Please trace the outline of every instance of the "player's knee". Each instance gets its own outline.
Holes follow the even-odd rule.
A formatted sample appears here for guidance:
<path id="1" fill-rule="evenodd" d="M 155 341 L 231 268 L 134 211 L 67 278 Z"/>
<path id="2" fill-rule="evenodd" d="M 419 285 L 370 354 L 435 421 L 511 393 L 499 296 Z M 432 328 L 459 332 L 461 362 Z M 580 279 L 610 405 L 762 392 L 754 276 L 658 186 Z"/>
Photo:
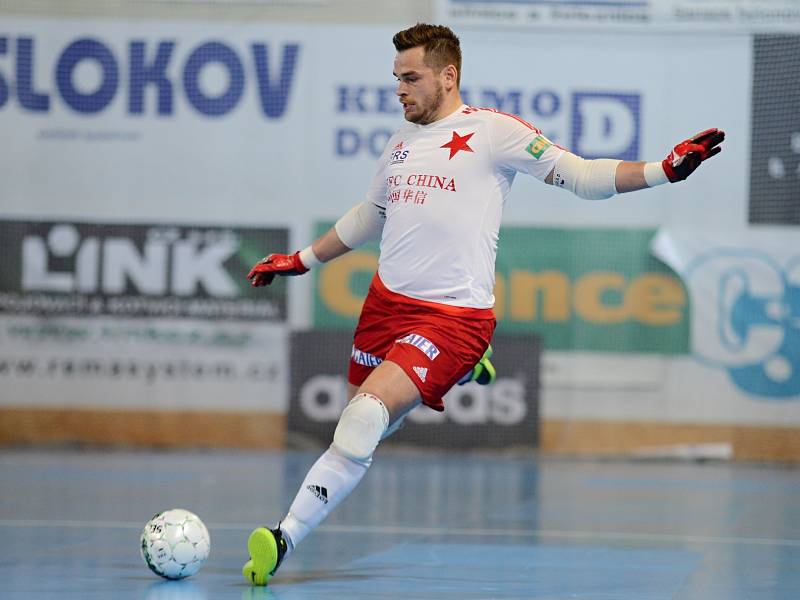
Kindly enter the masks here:
<path id="1" fill-rule="evenodd" d="M 402 428 L 406 415 L 403 415 L 390 425 L 387 429 L 383 434 L 381 438 L 381 441 L 389 437 Z"/>
<path id="2" fill-rule="evenodd" d="M 353 397 L 343 411 L 336 428 L 332 445 L 337 452 L 349 459 L 366 464 L 370 463 L 373 452 L 387 430 L 389 419 L 389 414 L 384 404 L 374 394 L 360 393 Z"/>

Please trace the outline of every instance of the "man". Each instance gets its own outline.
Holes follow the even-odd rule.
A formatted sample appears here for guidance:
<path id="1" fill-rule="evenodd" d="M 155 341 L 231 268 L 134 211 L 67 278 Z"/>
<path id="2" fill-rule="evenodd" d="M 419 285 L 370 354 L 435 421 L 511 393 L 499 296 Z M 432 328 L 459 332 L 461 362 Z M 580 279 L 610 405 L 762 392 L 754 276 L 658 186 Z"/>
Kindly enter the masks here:
<path id="1" fill-rule="evenodd" d="M 461 60 L 459 40 L 448 27 L 419 24 L 394 35 L 396 91 L 407 122 L 388 142 L 365 201 L 353 208 L 312 245 L 292 255 L 272 254 L 253 267 L 248 277 L 254 286 L 268 285 L 276 275 L 299 275 L 370 240 L 381 238 L 379 268 L 373 280 L 356 329 L 348 375 L 349 402 L 338 421 L 331 446 L 311 468 L 284 520 L 275 529 L 257 528 L 247 541 L 251 560 L 243 567 L 244 576 L 254 584 L 265 585 L 282 561 L 356 486 L 370 465 L 377 443 L 399 428 L 405 416 L 421 402 L 438 411 L 444 410 L 442 396 L 476 363 L 480 371 L 496 323 L 492 312 L 495 256 L 503 203 L 517 170 L 591 200 L 685 179 L 703 161 L 718 153 L 725 133 L 713 128 L 678 144 L 664 161 L 647 163 L 605 159 L 585 160 L 550 142 L 539 130 L 514 115 L 463 105 L 459 91 Z"/>

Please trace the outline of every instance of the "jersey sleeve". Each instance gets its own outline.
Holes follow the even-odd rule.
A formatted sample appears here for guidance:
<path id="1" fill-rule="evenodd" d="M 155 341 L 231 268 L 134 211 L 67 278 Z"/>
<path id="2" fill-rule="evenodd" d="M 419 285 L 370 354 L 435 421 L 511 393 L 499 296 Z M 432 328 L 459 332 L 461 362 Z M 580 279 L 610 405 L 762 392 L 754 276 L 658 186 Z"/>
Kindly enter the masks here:
<path id="1" fill-rule="evenodd" d="M 547 139 L 540 130 L 516 116 L 499 113 L 492 121 L 492 144 L 495 163 L 504 168 L 529 174 L 543 181 L 552 170 L 561 156 L 566 150 Z"/>
<path id="2" fill-rule="evenodd" d="M 366 200 L 382 209 L 386 209 L 387 197 L 387 187 L 385 169 L 389 158 L 390 150 L 393 146 L 393 142 L 395 135 L 387 143 L 377 163 L 376 171 L 366 193 Z"/>

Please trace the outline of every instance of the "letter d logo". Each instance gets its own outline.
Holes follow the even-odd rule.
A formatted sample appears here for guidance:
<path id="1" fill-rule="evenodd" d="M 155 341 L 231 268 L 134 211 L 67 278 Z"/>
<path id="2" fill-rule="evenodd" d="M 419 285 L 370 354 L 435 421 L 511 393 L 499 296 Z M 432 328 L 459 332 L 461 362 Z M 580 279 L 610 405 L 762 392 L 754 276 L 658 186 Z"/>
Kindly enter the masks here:
<path id="1" fill-rule="evenodd" d="M 632 161 L 638 160 L 640 119 L 640 94 L 620 94 L 589 92 L 574 92 L 572 99 L 572 140 L 571 147 L 575 153 L 585 158 L 613 158 Z"/>

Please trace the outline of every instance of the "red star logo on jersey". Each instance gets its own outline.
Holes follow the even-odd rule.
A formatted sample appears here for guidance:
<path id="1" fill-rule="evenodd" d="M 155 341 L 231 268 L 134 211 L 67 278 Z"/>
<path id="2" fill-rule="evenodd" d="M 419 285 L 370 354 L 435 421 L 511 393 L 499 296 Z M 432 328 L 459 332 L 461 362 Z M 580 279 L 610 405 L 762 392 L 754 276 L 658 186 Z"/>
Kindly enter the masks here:
<path id="1" fill-rule="evenodd" d="M 472 148 L 469 147 L 468 142 L 470 138 L 474 135 L 474 132 L 467 134 L 464 136 L 460 136 L 457 132 L 453 131 L 452 135 L 452 139 L 448 142 L 441 146 L 441 148 L 447 148 L 451 151 L 448 160 L 452 159 L 459 151 L 463 151 L 474 152 Z"/>

